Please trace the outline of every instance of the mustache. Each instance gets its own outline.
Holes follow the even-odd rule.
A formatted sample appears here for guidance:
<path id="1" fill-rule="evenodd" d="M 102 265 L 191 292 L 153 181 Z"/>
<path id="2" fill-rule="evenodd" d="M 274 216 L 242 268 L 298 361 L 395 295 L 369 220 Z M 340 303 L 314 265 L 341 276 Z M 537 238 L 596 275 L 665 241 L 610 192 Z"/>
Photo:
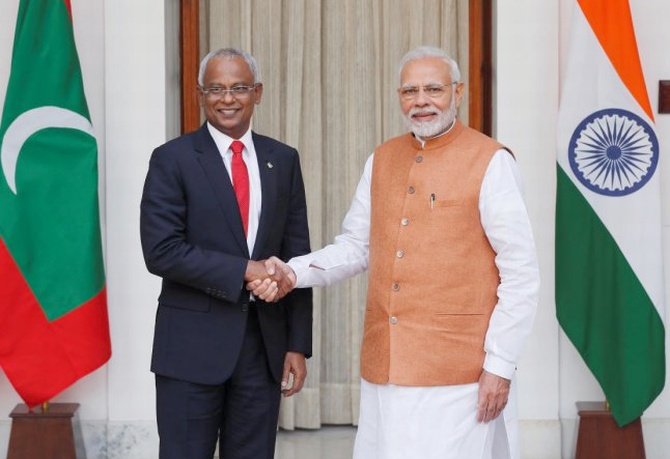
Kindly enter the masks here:
<path id="1" fill-rule="evenodd" d="M 414 108 L 409 110 L 408 117 L 412 117 L 416 115 L 440 115 L 444 112 L 443 111 L 433 107 L 431 108 Z"/>

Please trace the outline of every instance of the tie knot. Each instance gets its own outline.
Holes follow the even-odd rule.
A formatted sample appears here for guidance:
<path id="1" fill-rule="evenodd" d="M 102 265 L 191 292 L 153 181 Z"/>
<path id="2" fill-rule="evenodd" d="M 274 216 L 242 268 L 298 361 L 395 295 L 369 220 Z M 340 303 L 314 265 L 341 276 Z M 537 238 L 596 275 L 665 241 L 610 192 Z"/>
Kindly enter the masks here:
<path id="1" fill-rule="evenodd" d="M 234 155 L 238 155 L 241 154 L 244 148 L 244 144 L 240 141 L 238 140 L 234 140 L 231 145 L 230 147 Z"/>

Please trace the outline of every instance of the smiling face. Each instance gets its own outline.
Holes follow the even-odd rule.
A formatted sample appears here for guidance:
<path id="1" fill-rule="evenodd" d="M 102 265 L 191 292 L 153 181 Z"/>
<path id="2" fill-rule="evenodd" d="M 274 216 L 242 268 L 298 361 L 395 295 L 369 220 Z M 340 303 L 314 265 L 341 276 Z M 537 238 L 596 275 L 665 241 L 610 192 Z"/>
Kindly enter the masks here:
<path id="1" fill-rule="evenodd" d="M 424 90 L 420 90 L 413 99 L 400 98 L 401 109 L 404 115 L 408 129 L 421 138 L 426 139 L 440 135 L 450 127 L 456 116 L 457 110 L 461 103 L 464 85 L 460 83 L 452 85 L 450 66 L 443 60 L 436 57 L 426 57 L 412 60 L 406 63 L 402 69 L 400 77 L 400 87 L 406 87 L 447 86 L 441 95 L 437 97 L 431 97 Z"/>
<path id="2" fill-rule="evenodd" d="M 198 92 L 200 104 L 204 109 L 205 115 L 210 124 L 218 130 L 234 139 L 239 139 L 249 128 L 255 105 L 260 103 L 262 92 L 262 84 L 258 83 L 254 89 L 242 95 L 234 96 L 228 92 L 218 95 L 204 94 L 200 88 Z M 219 87 L 228 89 L 238 86 L 252 87 L 254 83 L 254 76 L 247 63 L 241 56 L 224 56 L 212 58 L 207 64 L 202 83 L 204 88 Z"/>

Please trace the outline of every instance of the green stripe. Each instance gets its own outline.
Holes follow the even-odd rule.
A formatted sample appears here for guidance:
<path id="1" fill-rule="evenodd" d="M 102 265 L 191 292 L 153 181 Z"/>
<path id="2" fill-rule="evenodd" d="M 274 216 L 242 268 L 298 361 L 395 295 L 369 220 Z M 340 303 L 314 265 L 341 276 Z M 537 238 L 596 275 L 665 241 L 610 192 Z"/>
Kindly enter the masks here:
<path id="1" fill-rule="evenodd" d="M 22 146 L 16 166 L 17 195 L 13 194 L 0 173 L 0 234 L 48 319 L 55 320 L 93 298 L 105 286 L 99 222 L 97 148 L 95 137 L 75 129 L 46 128 L 32 134 Z M 33 0 L 20 2 L 11 68 L 0 128 L 0 142 L 4 142 L 4 134 L 15 119 L 28 110 L 44 106 L 56 106 L 89 117 L 70 19 L 64 1 Z"/>
<path id="2" fill-rule="evenodd" d="M 22 148 L 17 171 L 17 195 L 13 195 L 5 186 L 0 187 L 0 207 L 3 211 L 0 221 L 0 233 L 18 266 L 49 320 L 55 320 L 94 297 L 102 288 L 105 283 L 101 246 L 97 189 L 97 150 L 95 138 L 78 130 L 49 128 L 39 131 L 29 138 Z"/>
<path id="3" fill-rule="evenodd" d="M 57 106 L 79 113 L 88 119 L 90 118 L 83 90 L 83 82 L 70 19 L 64 1 L 42 0 L 20 2 L 14 41 L 10 75 L 2 115 L 2 126 L 0 126 L 0 140 L 13 120 L 25 111 L 42 106 Z"/>
<path id="4" fill-rule="evenodd" d="M 600 384 L 611 407 L 613 415 L 619 425 L 624 425 L 638 418 L 662 390 L 665 379 L 664 325 L 654 305 L 608 230 L 559 165 L 557 171 L 556 238 L 556 304 L 558 320 L 566 334 L 573 343 Z"/>

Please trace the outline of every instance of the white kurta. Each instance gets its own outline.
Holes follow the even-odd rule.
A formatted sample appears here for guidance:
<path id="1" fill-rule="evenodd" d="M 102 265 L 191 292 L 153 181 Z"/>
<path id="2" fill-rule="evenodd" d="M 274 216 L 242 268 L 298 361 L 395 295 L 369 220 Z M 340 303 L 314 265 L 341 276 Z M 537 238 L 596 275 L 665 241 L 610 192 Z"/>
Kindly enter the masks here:
<path id="1" fill-rule="evenodd" d="M 358 430 L 354 450 L 354 459 L 510 459 L 509 443 L 504 420 L 502 416 L 488 423 L 477 423 L 475 414 L 478 395 L 478 384 L 430 387 L 415 387 L 374 384 L 361 380 L 361 405 Z"/>
<path id="2" fill-rule="evenodd" d="M 447 458 L 498 459 L 519 457 L 514 399 L 512 395 L 504 414 L 508 425 L 505 434 L 505 423 L 497 420 L 485 425 L 476 423 L 477 385 L 444 386 L 427 388 L 403 387 L 391 385 L 379 386 L 362 381 L 360 418 L 354 459 Z M 515 160 L 506 150 L 499 150 L 493 157 L 482 182 L 479 204 L 482 226 L 496 255 L 495 260 L 501 279 L 497 292 L 498 302 L 491 317 L 485 341 L 485 370 L 508 379 L 513 379 L 516 365 L 531 329 L 536 309 L 539 286 L 539 274 L 533 237 L 525 204 L 519 172 Z M 331 244 L 318 251 L 290 260 L 289 264 L 296 273 L 298 287 L 325 286 L 351 277 L 367 269 L 370 228 L 370 189 L 373 160 L 372 154 L 367 161 L 350 208 L 343 222 L 342 231 Z M 509 453 L 502 440 L 509 437 Z M 476 451 L 482 444 L 487 445 L 487 450 Z"/>

